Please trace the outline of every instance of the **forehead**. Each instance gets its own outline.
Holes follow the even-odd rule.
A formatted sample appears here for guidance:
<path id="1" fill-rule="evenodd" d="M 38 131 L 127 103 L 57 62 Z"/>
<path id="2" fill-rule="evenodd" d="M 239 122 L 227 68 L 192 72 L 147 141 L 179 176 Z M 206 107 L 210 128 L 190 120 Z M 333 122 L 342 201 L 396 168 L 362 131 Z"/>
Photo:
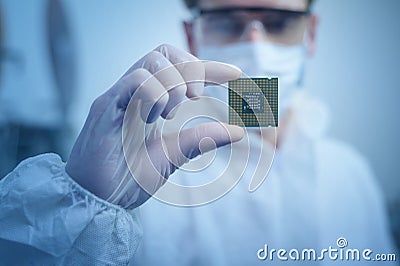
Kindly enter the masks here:
<path id="1" fill-rule="evenodd" d="M 306 10 L 308 1 L 306 0 L 199 0 L 199 6 L 202 8 L 209 8 L 228 7 L 226 6 L 233 7 L 264 7 L 281 9 L 296 10 Z"/>

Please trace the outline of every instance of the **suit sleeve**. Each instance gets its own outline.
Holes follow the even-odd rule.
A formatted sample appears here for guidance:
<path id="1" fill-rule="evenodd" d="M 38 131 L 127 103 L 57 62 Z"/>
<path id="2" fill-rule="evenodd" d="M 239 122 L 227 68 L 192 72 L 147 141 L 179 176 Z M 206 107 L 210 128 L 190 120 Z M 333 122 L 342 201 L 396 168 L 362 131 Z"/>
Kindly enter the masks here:
<path id="1" fill-rule="evenodd" d="M 142 237 L 142 232 L 138 215 L 138 210 L 128 211 L 100 199 L 83 188 L 65 173 L 65 165 L 56 154 L 46 154 L 24 160 L 13 172 L 0 181 L 0 253 L 1 263 L 9 265 L 127 265 L 134 255 Z"/>

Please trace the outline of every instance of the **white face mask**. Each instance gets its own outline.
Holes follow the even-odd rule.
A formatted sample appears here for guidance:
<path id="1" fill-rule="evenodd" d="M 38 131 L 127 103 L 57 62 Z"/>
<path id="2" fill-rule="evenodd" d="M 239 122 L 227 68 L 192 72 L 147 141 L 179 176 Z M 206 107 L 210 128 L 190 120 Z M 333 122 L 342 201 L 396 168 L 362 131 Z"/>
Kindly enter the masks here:
<path id="1" fill-rule="evenodd" d="M 203 46 L 198 48 L 198 55 L 200 59 L 207 60 L 213 60 L 231 64 L 238 66 L 247 75 L 251 77 L 279 77 L 279 113 L 283 114 L 287 109 L 291 99 L 296 91 L 301 87 L 302 83 L 306 50 L 304 45 L 291 46 L 277 45 L 265 42 L 244 42 L 220 46 Z"/>

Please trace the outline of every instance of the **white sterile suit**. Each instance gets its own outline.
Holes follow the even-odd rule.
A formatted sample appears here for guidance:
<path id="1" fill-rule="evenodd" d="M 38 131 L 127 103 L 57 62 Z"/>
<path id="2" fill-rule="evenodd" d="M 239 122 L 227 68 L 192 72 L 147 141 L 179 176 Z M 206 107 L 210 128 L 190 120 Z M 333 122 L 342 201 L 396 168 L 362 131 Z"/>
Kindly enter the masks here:
<path id="1" fill-rule="evenodd" d="M 373 250 L 394 251 L 388 229 L 383 199 L 370 168 L 362 156 L 346 144 L 326 137 L 329 114 L 323 103 L 307 94 L 301 87 L 305 50 L 302 46 L 289 48 L 257 43 L 242 43 L 218 47 L 207 47 L 199 51 L 200 58 L 221 61 L 237 65 L 249 76 L 280 75 L 280 86 L 288 91 L 279 90 L 280 115 L 290 109 L 291 117 L 274 157 L 271 168 L 264 183 L 253 193 L 249 193 L 249 186 L 260 163 L 269 164 L 272 157 L 267 155 L 258 161 L 262 146 L 266 154 L 273 154 L 273 145 L 269 145 L 256 130 L 248 129 L 250 149 L 244 141 L 239 142 L 232 150 L 243 155 L 242 159 L 248 162 L 243 176 L 236 187 L 219 200 L 203 206 L 191 208 L 173 206 L 151 199 L 140 208 L 144 234 L 143 243 L 138 251 L 137 258 L 138 265 L 265 265 L 309 265 L 337 265 L 338 261 L 329 260 L 328 256 L 318 262 L 302 261 L 281 261 L 275 256 L 271 261 L 270 256 L 264 261 L 257 258 L 257 252 L 268 244 L 268 249 L 299 249 L 313 248 L 318 252 L 330 246 L 337 248 L 337 239 L 345 238 L 350 248 L 364 248 L 369 247 Z M 207 169 L 196 173 L 180 170 L 170 180 L 187 185 L 197 185 L 199 180 L 211 181 L 221 170 L 234 178 L 241 169 L 231 165 L 226 169 L 230 147 L 223 147 Z M 210 87 L 206 93 L 227 102 L 227 91 L 220 90 L 218 94 Z M 227 116 L 226 108 L 211 111 Z M 352 261 L 350 265 L 366 265 L 361 261 Z M 250 154 L 248 160 L 245 154 L 249 148 Z M 264 58 L 270 59 L 266 65 Z"/>
<path id="2" fill-rule="evenodd" d="M 219 60 L 238 65 L 248 75 L 277 75 L 280 79 L 280 116 L 290 112 L 285 127 L 284 134 L 278 133 L 278 147 L 275 152 L 275 134 L 264 134 L 264 130 L 250 129 L 246 132 L 238 127 L 208 121 L 227 122 L 227 88 L 214 86 L 241 77 L 241 71 L 230 65 L 209 61 L 203 62 L 191 55 L 170 46 L 162 45 L 138 61 L 114 86 L 95 101 L 80 135 L 66 164 L 53 154 L 42 155 L 22 162 L 16 169 L 0 182 L 0 264 L 41 265 L 275 265 L 281 264 L 308 265 L 310 260 L 281 261 L 274 255 L 263 260 L 258 259 L 273 249 L 314 249 L 318 252 L 331 246 L 338 249 L 339 238 L 347 242 L 349 248 L 370 249 L 377 253 L 390 253 L 394 251 L 388 231 L 382 198 L 368 166 L 360 155 L 344 144 L 326 138 L 324 134 L 327 123 L 323 104 L 311 98 L 299 88 L 302 75 L 304 56 L 302 47 L 285 48 L 259 44 L 242 43 L 218 48 L 220 53 L 214 54 L 212 46 L 198 52 L 201 59 Z M 219 175 L 233 179 L 242 177 L 228 186 L 224 184 L 202 192 L 171 188 L 171 183 L 192 187 L 214 182 Z M 185 115 L 199 115 L 202 111 L 205 117 L 195 121 L 189 119 L 175 128 L 174 120 Z M 267 179 L 253 193 L 249 193 L 249 185 L 253 179 L 262 180 L 266 174 Z M 259 56 L 271 55 L 270 68 L 266 70 Z M 319 265 L 338 264 L 327 257 L 312 264 Z M 166 134 L 161 134 L 160 127 L 165 120 L 167 125 Z M 203 101 L 203 81 L 207 81 L 205 95 L 211 96 Z M 251 63 L 249 69 L 241 60 L 240 54 Z M 212 97 L 218 98 L 219 104 L 211 105 Z M 290 64 L 286 66 L 285 55 L 291 56 Z M 202 154 L 200 161 L 188 161 Z M 349 263 L 364 265 L 362 260 Z M 199 109 L 196 102 L 207 105 Z M 271 54 L 277 54 L 275 62 Z M 173 109 L 182 103 L 181 109 Z M 224 186 L 223 192 L 217 190 Z"/>

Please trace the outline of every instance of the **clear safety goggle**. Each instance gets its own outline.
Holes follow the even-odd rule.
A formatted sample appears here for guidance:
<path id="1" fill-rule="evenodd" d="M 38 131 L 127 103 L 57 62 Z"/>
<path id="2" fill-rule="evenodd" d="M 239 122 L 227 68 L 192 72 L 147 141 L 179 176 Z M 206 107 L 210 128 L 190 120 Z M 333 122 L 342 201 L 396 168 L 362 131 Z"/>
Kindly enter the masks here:
<path id="1" fill-rule="evenodd" d="M 212 44 L 225 44 L 248 40 L 252 30 L 262 34 L 263 38 L 270 42 L 291 45 L 299 44 L 303 42 L 305 33 L 307 27 L 310 10 L 301 11 L 297 11 L 267 8 L 257 7 L 247 7 L 243 8 L 231 7 L 226 8 L 210 9 L 202 9 L 195 11 L 193 22 L 193 26 L 196 33 L 201 35 L 204 43 Z"/>

